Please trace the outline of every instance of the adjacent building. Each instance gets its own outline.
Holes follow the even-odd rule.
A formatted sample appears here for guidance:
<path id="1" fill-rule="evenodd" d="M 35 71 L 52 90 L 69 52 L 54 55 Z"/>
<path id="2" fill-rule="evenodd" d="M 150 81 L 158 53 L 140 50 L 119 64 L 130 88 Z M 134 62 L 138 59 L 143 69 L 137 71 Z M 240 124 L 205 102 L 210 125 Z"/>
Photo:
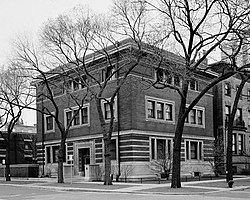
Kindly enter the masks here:
<path id="1" fill-rule="evenodd" d="M 227 131 L 228 120 L 232 109 L 234 100 L 236 93 L 241 81 L 240 77 L 234 76 L 218 84 L 214 89 L 214 112 L 215 120 L 214 125 L 215 129 L 214 131 L 217 142 L 215 156 L 220 157 L 219 161 L 220 167 L 220 172 L 224 174 L 226 170 L 225 166 L 226 160 L 226 156 L 227 138 L 228 140 Z M 245 169 L 249 169 L 250 163 L 250 84 L 248 81 L 244 87 L 239 101 L 237 110 L 234 122 L 233 131 L 233 141 L 232 145 L 233 157 L 233 169 L 235 173 L 242 173 Z"/>
<path id="2" fill-rule="evenodd" d="M 36 163 L 36 126 L 30 126 L 18 123 L 14 128 L 10 138 L 10 150 L 11 148 L 10 157 L 10 163 L 11 165 L 16 164 L 29 164 Z M 6 148 L 6 144 L 3 137 L 2 138 L 0 134 L 0 162 L 2 163 L 3 160 L 5 160 Z M 7 134 L 7 127 L 8 125 L 1 127 L 1 131 L 3 134 Z"/>

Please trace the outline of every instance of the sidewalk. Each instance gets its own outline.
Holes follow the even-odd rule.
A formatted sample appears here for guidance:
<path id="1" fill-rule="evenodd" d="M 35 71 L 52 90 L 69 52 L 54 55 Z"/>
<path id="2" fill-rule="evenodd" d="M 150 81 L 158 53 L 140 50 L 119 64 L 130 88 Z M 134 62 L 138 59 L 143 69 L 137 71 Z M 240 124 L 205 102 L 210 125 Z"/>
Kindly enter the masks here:
<path id="1" fill-rule="evenodd" d="M 61 184 L 57 183 L 57 178 L 12 178 L 12 181 L 6 182 L 4 178 L 0 176 L 0 185 L 9 185 L 17 187 L 30 187 L 53 190 L 70 191 L 100 192 L 133 193 L 167 194 L 180 195 L 202 194 L 233 190 L 239 190 L 246 189 L 250 188 L 250 176 L 247 177 L 235 178 L 233 188 L 228 188 L 228 186 L 224 179 L 204 181 L 182 182 L 182 188 L 170 188 L 170 183 L 158 184 L 149 184 L 133 183 L 113 182 L 114 185 L 106 186 L 101 182 L 85 182 L 81 179 L 77 178 L 72 179 L 72 184 L 70 178 L 65 178 L 65 183 Z"/>

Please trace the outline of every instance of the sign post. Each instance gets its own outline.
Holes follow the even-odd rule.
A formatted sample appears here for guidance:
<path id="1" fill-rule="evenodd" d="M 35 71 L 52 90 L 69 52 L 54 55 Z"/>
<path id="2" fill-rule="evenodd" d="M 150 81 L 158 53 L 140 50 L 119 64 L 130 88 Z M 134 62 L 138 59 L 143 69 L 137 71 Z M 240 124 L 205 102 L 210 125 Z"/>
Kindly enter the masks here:
<path id="1" fill-rule="evenodd" d="M 72 184 L 72 180 L 73 166 L 73 155 L 69 155 L 69 159 L 71 166 L 71 186 Z"/>

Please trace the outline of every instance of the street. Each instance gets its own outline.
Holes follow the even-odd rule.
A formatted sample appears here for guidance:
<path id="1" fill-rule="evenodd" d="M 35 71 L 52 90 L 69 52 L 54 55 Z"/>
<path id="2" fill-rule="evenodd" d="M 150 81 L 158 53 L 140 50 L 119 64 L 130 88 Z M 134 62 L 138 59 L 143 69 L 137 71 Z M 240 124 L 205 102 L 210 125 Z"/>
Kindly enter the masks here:
<path id="1" fill-rule="evenodd" d="M 46 199 L 47 200 L 52 200 L 56 199 L 61 200 L 81 200 L 85 199 L 90 200 L 113 200 L 117 199 L 122 200 L 145 200 L 143 199 L 152 200 L 161 200 L 165 199 L 180 200 L 198 200 L 202 199 L 207 200 L 226 200 L 235 199 L 233 200 L 242 199 L 249 199 L 250 193 L 250 189 L 245 190 L 241 191 L 235 191 L 219 192 L 200 195 L 179 195 L 155 194 L 149 193 L 145 194 L 139 193 L 138 194 L 134 193 L 126 193 L 90 192 L 68 191 L 64 191 L 45 189 L 22 187 L 0 185 L 0 200 L 42 200 Z"/>

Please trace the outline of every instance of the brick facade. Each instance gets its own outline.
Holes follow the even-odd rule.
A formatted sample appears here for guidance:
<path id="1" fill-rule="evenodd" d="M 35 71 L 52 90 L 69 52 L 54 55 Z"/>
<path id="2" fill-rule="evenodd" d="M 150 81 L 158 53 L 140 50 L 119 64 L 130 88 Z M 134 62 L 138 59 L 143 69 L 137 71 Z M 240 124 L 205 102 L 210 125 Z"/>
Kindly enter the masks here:
<path id="1" fill-rule="evenodd" d="M 155 173 L 150 168 L 151 161 L 159 154 L 159 148 L 162 143 L 170 155 L 172 151 L 174 134 L 178 110 L 180 103 L 178 94 L 174 91 L 169 89 L 158 90 L 151 87 L 147 88 L 143 82 L 142 78 L 154 80 L 155 76 L 155 69 L 147 64 L 142 63 L 129 75 L 117 98 L 117 118 L 115 122 L 113 136 L 115 146 L 114 150 L 117 157 L 112 161 L 113 174 L 117 174 L 119 170 L 122 176 L 126 176 L 125 173 L 131 178 L 142 177 L 155 177 Z M 181 154 L 182 164 L 182 175 L 194 175 L 194 171 L 203 174 L 208 174 L 212 173 L 211 166 L 208 161 L 213 160 L 211 150 L 214 138 L 213 117 L 213 91 L 209 91 L 199 102 L 195 108 L 200 111 L 202 116 L 200 116 L 201 124 L 186 123 L 184 128 Z M 71 127 L 66 144 L 65 173 L 70 167 L 69 155 L 74 155 L 74 174 L 79 175 L 86 176 L 83 163 L 102 167 L 103 161 L 103 144 L 99 120 L 94 101 L 90 99 L 85 103 L 89 105 L 89 125 L 76 127 Z M 42 113 L 37 112 L 38 152 L 38 161 L 44 169 L 45 173 L 56 173 L 56 162 L 55 153 L 59 144 L 60 134 L 57 127 L 51 132 L 44 132 L 44 121 L 42 118 Z M 165 107 L 168 103 L 172 110 L 170 120 L 161 120 L 148 118 L 148 100 Z M 75 106 L 73 102 L 67 103 L 67 96 L 63 93 L 55 98 L 61 110 L 59 118 L 63 121 L 65 117 L 63 110 Z M 205 87 L 211 78 L 209 74 L 197 74 L 198 86 L 199 90 Z M 167 52 L 166 57 L 170 63 L 182 64 L 183 60 L 177 55 Z M 41 109 L 45 107 L 53 112 L 51 104 L 47 99 L 37 100 L 37 107 Z M 116 80 L 111 80 L 105 93 L 105 97 L 109 98 L 117 83 Z M 188 96 L 187 104 L 200 93 L 199 92 L 190 90 Z M 99 73 L 98 69 L 102 67 L 101 61 L 94 65 L 92 70 L 96 70 L 96 77 Z M 76 91 L 80 95 L 84 95 L 87 88 Z M 41 148 L 44 143 L 44 150 Z M 119 60 L 121 63 L 126 61 Z M 199 116 L 196 114 L 195 118 Z"/>

